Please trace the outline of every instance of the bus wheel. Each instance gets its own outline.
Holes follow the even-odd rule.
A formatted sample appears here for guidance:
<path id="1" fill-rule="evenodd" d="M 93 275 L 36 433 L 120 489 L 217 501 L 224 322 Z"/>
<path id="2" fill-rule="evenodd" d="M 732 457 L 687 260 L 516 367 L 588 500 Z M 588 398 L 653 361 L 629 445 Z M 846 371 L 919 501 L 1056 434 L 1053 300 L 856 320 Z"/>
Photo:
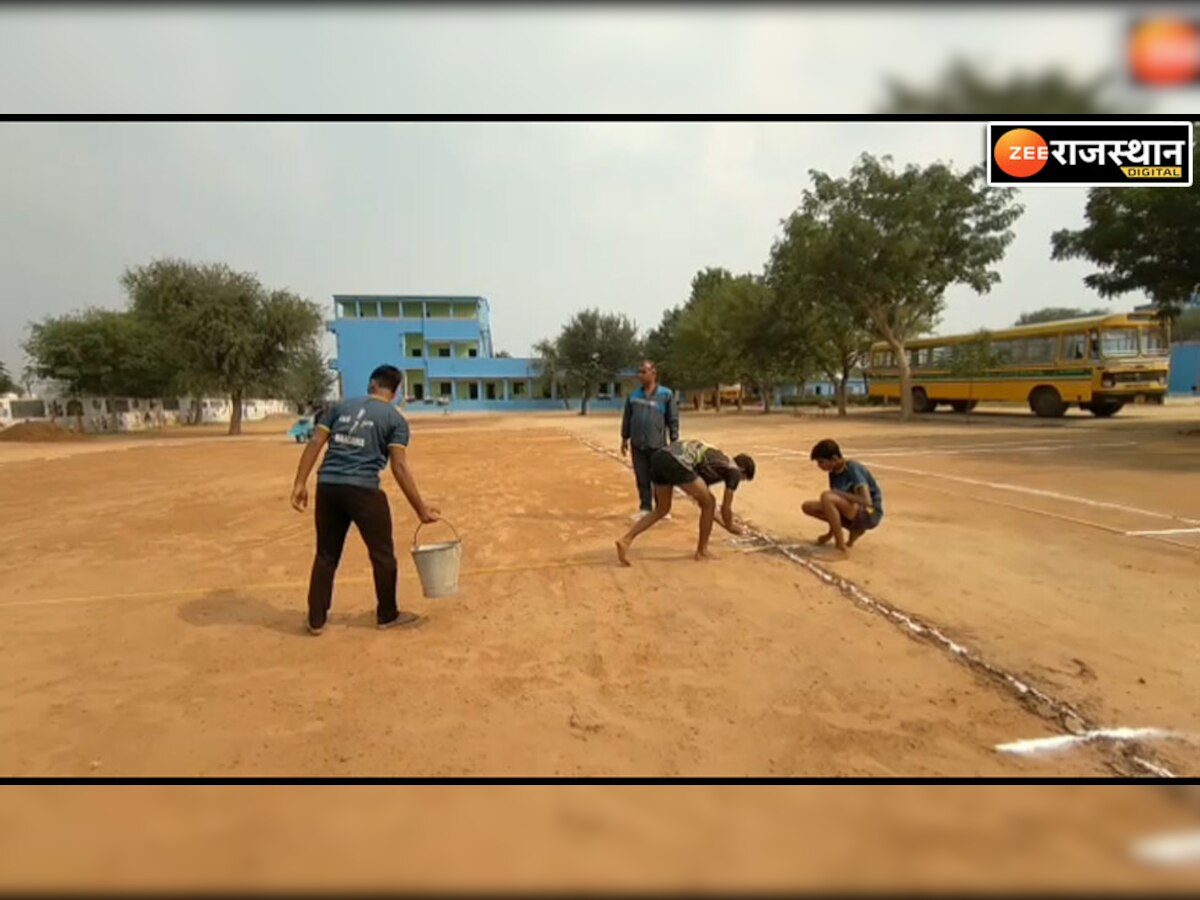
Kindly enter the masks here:
<path id="1" fill-rule="evenodd" d="M 935 411 L 937 406 L 936 402 L 931 401 L 925 389 L 921 387 L 915 387 L 912 391 L 913 408 L 916 413 L 931 413 Z"/>
<path id="2" fill-rule="evenodd" d="M 1048 418 L 1064 416 L 1068 408 L 1068 404 L 1064 403 L 1059 392 L 1054 388 L 1047 385 L 1034 389 L 1029 398 L 1030 409 L 1038 416 Z"/>
<path id="3" fill-rule="evenodd" d="M 1094 401 L 1084 407 L 1094 415 L 1101 418 L 1107 418 L 1113 416 L 1123 408 L 1124 403 L 1113 401 Z"/>
<path id="4" fill-rule="evenodd" d="M 970 400 L 968 401 L 954 401 L 950 404 L 953 411 L 957 413 L 966 413 L 972 411 L 977 405 L 977 400 Z"/>

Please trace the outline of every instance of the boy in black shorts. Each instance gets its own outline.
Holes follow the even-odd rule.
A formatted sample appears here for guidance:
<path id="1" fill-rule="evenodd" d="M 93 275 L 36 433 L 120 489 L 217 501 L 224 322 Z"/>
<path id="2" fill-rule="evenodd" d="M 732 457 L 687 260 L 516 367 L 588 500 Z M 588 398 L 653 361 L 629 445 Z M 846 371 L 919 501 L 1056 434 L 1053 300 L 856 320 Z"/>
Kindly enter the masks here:
<path id="1" fill-rule="evenodd" d="M 805 501 L 801 510 L 807 515 L 826 522 L 830 530 L 816 540 L 822 545 L 833 539 L 840 551 L 845 552 L 867 531 L 876 528 L 882 520 L 883 510 L 881 490 L 870 471 L 858 461 L 844 459 L 837 443 L 829 439 L 818 442 L 812 449 L 810 457 L 829 477 L 829 489 L 817 501 Z M 849 531 L 848 542 L 843 535 L 843 527 Z"/>
<path id="2" fill-rule="evenodd" d="M 733 522 L 732 506 L 734 494 L 740 482 L 754 480 L 755 462 L 746 453 L 735 456 L 732 461 L 718 449 L 698 440 L 674 441 L 651 454 L 650 473 L 655 496 L 654 511 L 639 520 L 615 545 L 621 565 L 628 566 L 628 550 L 634 539 L 670 513 L 674 488 L 678 487 L 695 500 L 701 509 L 698 547 L 694 558 L 699 561 L 710 558 L 707 549 L 714 518 L 727 530 L 736 535 L 742 532 Z M 725 488 L 719 519 L 716 515 L 716 501 L 708 486 L 723 481 Z"/>

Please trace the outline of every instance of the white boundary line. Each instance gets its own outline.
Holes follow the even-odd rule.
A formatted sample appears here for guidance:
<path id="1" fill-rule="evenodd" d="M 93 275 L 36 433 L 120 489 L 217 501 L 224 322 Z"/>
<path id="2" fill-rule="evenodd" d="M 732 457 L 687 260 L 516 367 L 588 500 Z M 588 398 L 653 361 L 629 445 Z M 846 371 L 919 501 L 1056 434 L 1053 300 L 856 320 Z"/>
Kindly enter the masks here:
<path id="1" fill-rule="evenodd" d="M 1171 732 L 1157 728 L 1116 728 L 1112 729 L 1096 729 L 1077 734 L 1022 740 L 997 745 L 995 749 L 1001 752 L 1022 755 L 1030 755 L 1067 749 L 1080 744 L 1098 740 L 1114 741 L 1119 742 L 1169 738 L 1175 735 Z"/>
<path id="2" fill-rule="evenodd" d="M 1155 511 L 1147 510 L 1136 507 L 1079 497 L 1058 492 L 1015 485 L 1004 482 L 994 482 L 943 473 L 911 469 L 885 464 L 877 464 L 864 459 L 864 463 L 882 470 L 943 480 L 1042 497 L 1085 505 L 1095 508 L 1109 509 L 1148 517 L 1180 522 L 1195 526 L 1200 526 L 1200 521 Z"/>
<path id="3" fill-rule="evenodd" d="M 1144 537 L 1177 534 L 1200 533 L 1200 527 L 1193 527 L 1189 528 L 1170 529 L 1162 530 L 1140 531 L 1129 531 L 1125 532 L 1126 536 L 1137 536 Z"/>

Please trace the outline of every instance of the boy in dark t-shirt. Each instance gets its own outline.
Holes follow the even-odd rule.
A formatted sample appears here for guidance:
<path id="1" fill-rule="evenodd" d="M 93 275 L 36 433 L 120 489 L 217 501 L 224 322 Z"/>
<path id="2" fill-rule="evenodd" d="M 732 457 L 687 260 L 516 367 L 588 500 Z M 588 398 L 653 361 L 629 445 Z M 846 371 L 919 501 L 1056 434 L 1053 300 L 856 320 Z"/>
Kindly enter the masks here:
<path id="1" fill-rule="evenodd" d="M 402 383 L 402 373 L 394 366 L 384 365 L 372 372 L 368 396 L 347 399 L 326 407 L 317 419 L 316 429 L 299 462 L 291 496 L 292 507 L 302 512 L 308 504 L 307 480 L 323 446 L 328 448 L 318 473 L 315 512 L 317 550 L 310 578 L 307 628 L 313 635 L 323 632 L 331 602 L 334 579 L 350 524 L 356 525 L 367 547 L 375 583 L 378 628 L 416 624 L 418 615 L 398 610 L 396 597 L 398 570 L 394 550 L 390 506 L 378 480 L 381 470 L 390 464 L 393 475 L 422 524 L 438 521 L 439 511 L 425 506 L 408 465 L 406 449 L 410 438 L 408 423 L 395 407 L 397 391 Z"/>
<path id="2" fill-rule="evenodd" d="M 837 443 L 829 439 L 818 442 L 812 449 L 810 457 L 829 477 L 829 490 L 823 493 L 819 500 L 805 502 L 801 509 L 806 515 L 827 522 L 829 531 L 817 539 L 817 543 L 823 545 L 833 539 L 840 551 L 845 552 L 867 531 L 878 527 L 883 517 L 882 492 L 870 471 L 858 461 L 844 459 Z M 848 541 L 843 535 L 843 527 L 849 531 Z"/>
<path id="3" fill-rule="evenodd" d="M 707 548 L 714 519 L 733 534 L 740 534 L 740 529 L 734 524 L 732 510 L 734 494 L 741 482 L 754 480 L 755 461 L 747 454 L 740 454 L 731 459 L 718 449 L 698 440 L 674 441 L 666 447 L 655 451 L 650 457 L 650 473 L 655 495 L 654 511 L 640 519 L 616 544 L 620 565 L 629 566 L 628 550 L 634 539 L 670 513 L 674 488 L 678 487 L 695 500 L 701 509 L 699 540 L 695 560 L 709 559 Z M 725 489 L 719 519 L 716 515 L 715 499 L 708 486 L 719 482 L 724 483 Z"/>

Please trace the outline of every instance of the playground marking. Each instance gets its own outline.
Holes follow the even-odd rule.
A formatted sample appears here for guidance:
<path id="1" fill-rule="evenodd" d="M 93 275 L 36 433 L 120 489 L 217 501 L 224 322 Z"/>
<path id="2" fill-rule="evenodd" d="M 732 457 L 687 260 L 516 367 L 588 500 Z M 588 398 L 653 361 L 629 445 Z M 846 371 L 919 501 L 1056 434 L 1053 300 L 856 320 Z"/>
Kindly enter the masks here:
<path id="1" fill-rule="evenodd" d="M 863 462 L 882 470 L 943 480 L 1042 497 L 1062 501 L 1071 502 L 1096 508 L 1109 509 L 1149 517 L 1179 522 L 1200 527 L 1200 521 L 1169 514 L 1111 502 L 1090 499 L 1048 490 L 1028 487 L 1002 482 L 995 482 L 944 473 L 917 470 L 885 464 L 872 463 L 868 460 Z"/>
<path id="2" fill-rule="evenodd" d="M 999 752 L 1023 755 L 1031 755 L 1062 750 L 1082 744 L 1099 740 L 1121 742 L 1168 738 L 1173 737 L 1173 733 L 1159 728 L 1112 728 L 1110 729 L 1093 729 L 1082 733 L 1021 740 L 998 745 L 994 748 Z"/>

